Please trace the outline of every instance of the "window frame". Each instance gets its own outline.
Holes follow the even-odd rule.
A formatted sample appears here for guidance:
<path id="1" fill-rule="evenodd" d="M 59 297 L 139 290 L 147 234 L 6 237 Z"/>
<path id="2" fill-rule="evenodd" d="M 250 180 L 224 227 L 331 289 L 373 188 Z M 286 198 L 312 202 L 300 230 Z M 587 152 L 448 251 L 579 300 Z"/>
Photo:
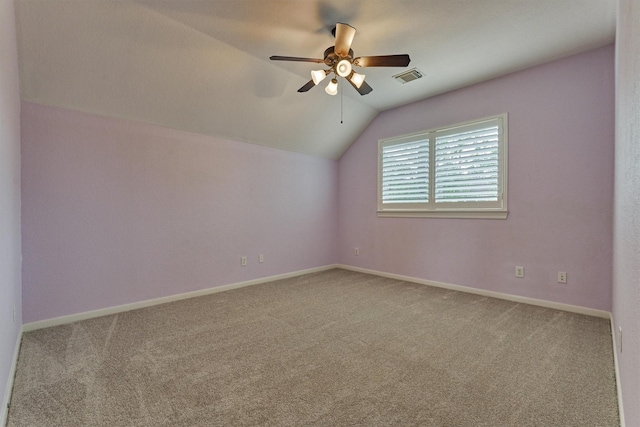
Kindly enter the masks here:
<path id="1" fill-rule="evenodd" d="M 414 133 L 382 139 L 378 140 L 377 216 L 382 217 L 416 217 L 504 219 L 508 216 L 507 199 L 508 159 L 508 113 L 496 115 L 446 126 L 426 130 Z M 463 129 L 477 129 L 490 122 L 495 122 L 498 126 L 498 200 L 494 202 L 435 202 L 435 161 L 436 137 L 461 131 Z M 382 203 L 382 178 L 383 148 L 390 146 L 421 141 L 428 142 L 429 154 L 429 194 L 427 203 L 414 202 L 406 203 Z"/>

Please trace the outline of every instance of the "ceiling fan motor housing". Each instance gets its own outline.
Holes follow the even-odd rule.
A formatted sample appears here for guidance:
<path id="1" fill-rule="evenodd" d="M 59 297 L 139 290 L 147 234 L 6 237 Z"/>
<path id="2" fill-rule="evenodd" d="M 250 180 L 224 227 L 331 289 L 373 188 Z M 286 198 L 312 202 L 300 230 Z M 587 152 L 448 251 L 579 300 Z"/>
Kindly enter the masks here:
<path id="1" fill-rule="evenodd" d="M 334 67 L 339 61 L 343 59 L 347 59 L 351 63 L 353 60 L 354 53 L 352 49 L 349 50 L 348 56 L 344 57 L 340 57 L 339 55 L 335 53 L 335 47 L 331 46 L 325 50 L 324 55 L 324 63 L 330 67 Z"/>

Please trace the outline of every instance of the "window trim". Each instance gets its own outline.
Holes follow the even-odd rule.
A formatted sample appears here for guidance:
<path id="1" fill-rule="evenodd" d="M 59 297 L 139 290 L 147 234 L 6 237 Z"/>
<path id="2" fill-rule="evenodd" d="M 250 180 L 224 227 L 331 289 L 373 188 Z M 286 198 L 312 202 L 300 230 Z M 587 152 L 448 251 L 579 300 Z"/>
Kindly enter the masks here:
<path id="1" fill-rule="evenodd" d="M 377 217 L 418 217 L 451 218 L 505 219 L 508 215 L 507 200 L 508 157 L 508 113 L 496 115 L 417 132 L 378 140 L 377 185 Z M 482 202 L 472 202 L 472 206 L 465 202 L 435 202 L 434 196 L 435 180 L 435 172 L 433 164 L 435 160 L 435 138 L 437 134 L 442 134 L 460 128 L 476 125 L 493 120 L 498 121 L 499 133 L 498 166 L 499 170 L 498 181 L 498 201 L 494 203 L 488 203 L 499 206 L 490 206 Z M 429 203 L 394 203 L 392 207 L 382 203 L 382 151 L 385 146 L 415 141 L 429 140 Z"/>

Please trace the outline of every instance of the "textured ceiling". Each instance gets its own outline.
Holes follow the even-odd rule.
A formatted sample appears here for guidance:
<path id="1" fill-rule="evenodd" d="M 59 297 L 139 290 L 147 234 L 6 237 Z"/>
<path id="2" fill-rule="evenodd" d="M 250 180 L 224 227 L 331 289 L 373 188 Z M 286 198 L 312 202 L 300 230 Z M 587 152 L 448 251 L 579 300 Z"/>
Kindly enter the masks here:
<path id="1" fill-rule="evenodd" d="M 144 1 L 82 0 L 16 0 L 21 96 L 23 100 L 64 107 L 331 158 L 338 158 L 379 112 L 517 70 L 612 43 L 615 36 L 615 0 L 358 0 L 324 1 L 306 0 L 154 0 Z M 302 94 L 296 90 L 307 82 L 317 64 L 268 61 L 271 55 L 323 58 L 323 51 L 334 43 L 330 31 L 337 21 L 347 23 L 358 29 L 352 47 L 356 56 L 409 53 L 412 60 L 408 68 L 361 68 L 374 91 L 362 97 L 348 85 L 340 87 L 341 94 L 331 97 L 324 92 L 324 83 Z M 390 76 L 417 66 L 426 77 L 402 86 Z"/>

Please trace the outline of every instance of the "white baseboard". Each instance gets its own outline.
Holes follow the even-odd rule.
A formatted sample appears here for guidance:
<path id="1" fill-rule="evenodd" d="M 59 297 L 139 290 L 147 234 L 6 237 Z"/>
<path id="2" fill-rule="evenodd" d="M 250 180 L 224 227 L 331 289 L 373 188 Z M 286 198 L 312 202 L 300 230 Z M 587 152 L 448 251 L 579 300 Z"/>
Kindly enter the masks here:
<path id="1" fill-rule="evenodd" d="M 285 279 L 327 270 L 337 268 L 337 265 L 328 265 L 320 267 L 302 270 L 294 272 L 271 276 L 220 286 L 148 300 L 79 313 L 23 324 L 23 331 L 26 332 L 69 323 L 128 311 L 137 309 L 171 302 L 240 288 L 259 284 L 272 281 Z"/>
<path id="2" fill-rule="evenodd" d="M 14 381 L 15 374 L 17 366 L 18 359 L 22 336 L 22 327 L 17 336 L 12 363 L 9 374 L 5 390 L 4 398 L 2 402 L 2 406 L 0 408 L 0 426 L 5 426 L 8 420 L 9 406 L 11 399 Z"/>
<path id="3" fill-rule="evenodd" d="M 334 264 L 277 275 L 205 289 L 116 306 L 48 319 L 24 324 L 22 330 L 26 332 L 35 330 L 118 313 L 151 306 L 205 295 L 278 280 L 295 277 L 307 274 L 338 268 L 406 281 L 442 288 L 496 298 L 571 312 L 609 319 L 611 314 L 606 311 L 543 300 L 451 284 L 362 268 L 338 264 Z"/>
<path id="4" fill-rule="evenodd" d="M 537 299 L 475 288 L 451 284 L 390 273 L 345 265 L 337 265 L 338 268 L 390 278 L 405 281 L 436 287 L 500 299 L 521 303 L 549 308 L 597 317 L 610 319 L 610 312 L 606 311 L 544 300 Z"/>
<path id="5" fill-rule="evenodd" d="M 615 376 L 617 391 L 620 422 L 620 427 L 625 427 L 625 423 L 623 405 L 622 392 L 618 360 L 617 351 L 617 333 L 615 329 L 615 325 L 613 315 L 614 314 L 610 313 L 610 320 L 614 363 Z"/>

